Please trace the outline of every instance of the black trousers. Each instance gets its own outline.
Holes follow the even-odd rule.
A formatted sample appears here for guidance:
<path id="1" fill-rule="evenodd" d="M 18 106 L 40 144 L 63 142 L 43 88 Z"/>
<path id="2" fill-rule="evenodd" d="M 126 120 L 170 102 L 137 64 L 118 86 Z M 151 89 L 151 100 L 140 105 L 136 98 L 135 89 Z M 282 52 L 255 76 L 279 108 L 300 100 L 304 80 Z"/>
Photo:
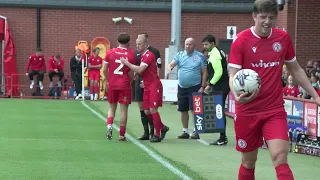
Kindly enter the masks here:
<path id="1" fill-rule="evenodd" d="M 38 79 L 39 81 L 43 81 L 44 77 L 44 71 L 40 70 L 30 70 L 28 74 L 30 80 L 33 80 L 33 76 L 36 75 L 38 75 Z"/>
<path id="2" fill-rule="evenodd" d="M 58 75 L 59 77 L 60 82 L 64 76 L 64 72 L 62 71 L 54 72 L 50 71 L 49 74 L 49 79 L 51 83 L 53 80 L 52 81 L 53 77 L 53 76 Z"/>
<path id="3" fill-rule="evenodd" d="M 73 72 L 71 72 L 71 77 L 73 82 L 74 82 L 77 95 L 81 93 L 82 89 L 82 77 L 81 73 Z"/>

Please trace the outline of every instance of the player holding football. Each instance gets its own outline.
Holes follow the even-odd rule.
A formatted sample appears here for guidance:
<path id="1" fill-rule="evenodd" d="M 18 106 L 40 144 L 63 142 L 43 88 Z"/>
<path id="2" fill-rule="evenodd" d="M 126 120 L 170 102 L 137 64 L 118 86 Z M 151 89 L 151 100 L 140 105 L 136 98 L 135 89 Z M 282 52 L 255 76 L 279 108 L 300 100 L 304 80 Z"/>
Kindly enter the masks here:
<path id="1" fill-rule="evenodd" d="M 119 46 L 107 52 L 106 56 L 104 60 L 105 65 L 104 68 L 104 74 L 107 80 L 108 84 L 108 100 L 110 107 L 108 112 L 107 127 L 107 136 L 109 140 L 112 139 L 112 127 L 118 101 L 120 104 L 120 132 L 119 141 L 124 141 L 126 140 L 125 136 L 127 120 L 128 111 L 128 107 L 131 102 L 132 96 L 131 81 L 133 77 L 133 72 L 128 67 L 121 63 L 120 58 L 126 58 L 131 63 L 135 63 L 136 60 L 134 50 L 128 49 L 129 45 L 130 37 L 127 33 L 120 33 L 118 36 L 118 40 Z"/>
<path id="2" fill-rule="evenodd" d="M 89 70 L 88 74 L 90 83 L 90 100 L 96 100 L 98 99 L 99 87 L 100 74 L 100 70 L 102 66 L 102 59 L 99 55 L 100 51 L 101 50 L 97 47 L 93 49 L 93 55 L 88 58 L 88 66 Z"/>
<path id="3" fill-rule="evenodd" d="M 263 136 L 267 143 L 271 158 L 275 168 L 276 174 L 278 180 L 294 180 L 293 174 L 287 162 L 287 155 L 289 150 L 287 116 L 284 107 L 284 103 L 282 93 L 282 86 L 281 77 L 282 69 L 284 62 L 293 77 L 314 99 L 317 104 L 320 105 L 320 99 L 303 70 L 297 62 L 292 42 L 287 32 L 273 28 L 277 19 L 278 9 L 278 5 L 276 0 L 255 0 L 252 16 L 255 22 L 254 26 L 237 34 L 232 45 L 230 54 L 229 65 L 230 78 L 229 83 L 232 91 L 236 99 L 236 114 L 234 123 L 237 143 L 236 149 L 242 153 L 242 161 L 238 175 L 238 180 L 255 180 L 254 172 L 257 159 L 258 148 L 263 146 Z M 241 69 L 251 69 L 257 72 L 261 78 L 261 89 L 255 91 L 251 94 L 246 93 L 242 94 L 236 94 L 233 89 L 233 85 L 232 80 L 236 72 Z"/>
<path id="4" fill-rule="evenodd" d="M 124 65 L 128 66 L 129 68 L 137 73 L 141 74 L 142 79 L 144 84 L 143 103 L 145 113 L 148 117 L 152 119 L 155 129 L 155 134 L 150 140 L 150 142 L 161 142 L 164 138 L 169 129 L 168 127 L 162 124 L 161 118 L 157 108 L 162 106 L 162 102 L 163 90 L 162 84 L 159 77 L 157 73 L 157 68 L 156 61 L 155 57 L 153 53 L 147 49 L 148 46 L 146 38 L 138 38 L 136 41 L 137 50 L 141 53 L 141 61 L 140 66 L 134 65 L 128 61 L 128 58 L 122 58 L 121 61 Z"/>

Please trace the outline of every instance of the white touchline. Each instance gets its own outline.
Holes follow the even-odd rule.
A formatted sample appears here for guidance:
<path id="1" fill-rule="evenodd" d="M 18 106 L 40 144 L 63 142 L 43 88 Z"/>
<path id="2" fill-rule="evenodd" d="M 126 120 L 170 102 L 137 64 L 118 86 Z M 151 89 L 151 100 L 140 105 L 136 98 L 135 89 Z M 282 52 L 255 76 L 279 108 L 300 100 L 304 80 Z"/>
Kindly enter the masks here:
<path id="1" fill-rule="evenodd" d="M 138 141 L 133 137 L 130 134 L 126 133 L 126 138 L 141 149 L 150 155 L 153 159 L 157 161 L 162 165 L 168 169 L 179 177 L 184 180 L 191 180 L 193 179 L 182 172 L 177 168 L 172 165 L 162 157 Z M 104 121 L 107 119 L 86 104 L 84 101 L 80 101 L 83 105 L 85 107 L 94 114 Z M 113 125 L 113 128 L 117 131 L 119 131 L 119 127 L 115 125 Z"/>

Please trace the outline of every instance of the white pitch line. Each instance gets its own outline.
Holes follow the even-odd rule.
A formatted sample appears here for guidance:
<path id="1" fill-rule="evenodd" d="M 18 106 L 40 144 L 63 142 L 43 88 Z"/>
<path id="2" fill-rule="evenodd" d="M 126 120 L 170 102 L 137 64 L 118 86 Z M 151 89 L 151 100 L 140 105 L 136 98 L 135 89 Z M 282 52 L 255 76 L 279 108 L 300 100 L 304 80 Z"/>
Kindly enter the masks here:
<path id="1" fill-rule="evenodd" d="M 166 160 L 161 156 L 156 153 L 138 141 L 133 137 L 130 134 L 126 133 L 126 138 L 130 141 L 148 154 L 155 160 L 168 169 L 179 177 L 184 180 L 192 180 L 192 178 L 182 172 L 177 168 L 172 165 Z M 102 120 L 104 121 L 107 119 L 100 114 L 86 104 L 84 101 L 81 101 L 82 105 Z M 116 131 L 119 131 L 119 127 L 114 124 L 113 127 Z"/>
<path id="2" fill-rule="evenodd" d="M 200 139 L 197 140 L 197 141 L 205 145 L 209 145 L 209 143 L 204 140 Z"/>

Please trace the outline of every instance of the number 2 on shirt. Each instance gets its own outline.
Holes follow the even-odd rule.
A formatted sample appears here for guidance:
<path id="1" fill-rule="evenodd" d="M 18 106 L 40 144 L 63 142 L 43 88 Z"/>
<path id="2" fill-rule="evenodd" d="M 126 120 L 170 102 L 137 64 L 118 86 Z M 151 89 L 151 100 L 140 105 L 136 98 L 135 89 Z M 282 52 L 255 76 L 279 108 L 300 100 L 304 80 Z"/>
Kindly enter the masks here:
<path id="1" fill-rule="evenodd" d="M 121 64 L 114 70 L 114 74 L 121 75 L 123 75 L 123 72 L 121 70 L 124 65 L 125 64 L 122 64 L 120 60 L 116 59 L 118 60 L 115 60 L 115 62 Z"/>

